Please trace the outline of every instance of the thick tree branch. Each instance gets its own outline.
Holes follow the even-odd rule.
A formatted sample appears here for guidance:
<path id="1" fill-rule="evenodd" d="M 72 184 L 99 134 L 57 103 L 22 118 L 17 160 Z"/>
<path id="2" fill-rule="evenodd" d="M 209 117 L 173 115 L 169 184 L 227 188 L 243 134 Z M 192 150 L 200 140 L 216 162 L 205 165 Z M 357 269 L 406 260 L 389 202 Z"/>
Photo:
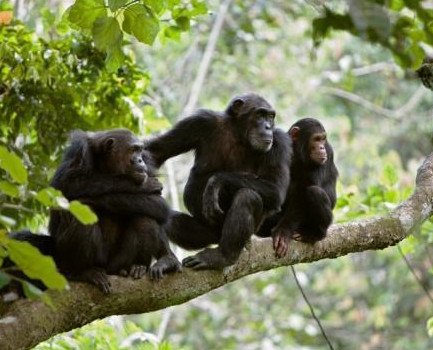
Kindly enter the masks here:
<path id="1" fill-rule="evenodd" d="M 418 171 L 415 192 L 388 215 L 331 226 L 326 239 L 312 246 L 297 242 L 292 242 L 287 258 L 275 259 L 270 239 L 254 239 L 243 253 L 238 263 L 222 272 L 210 271 L 197 272 L 187 269 L 182 273 L 168 276 L 161 281 L 155 283 L 146 279 L 136 280 L 112 276 L 113 294 L 106 296 L 95 287 L 80 283 L 72 283 L 69 291 L 49 293 L 57 310 L 53 310 L 41 301 L 20 300 L 12 304 L 8 311 L 0 318 L 0 349 L 27 349 L 44 340 L 58 333 L 82 326 L 96 319 L 118 314 L 133 314 L 149 312 L 185 302 L 221 286 L 250 274 L 279 267 L 328 258 L 334 258 L 354 252 L 382 249 L 396 244 L 416 230 L 432 215 L 433 199 L 433 153 L 424 162 Z"/>

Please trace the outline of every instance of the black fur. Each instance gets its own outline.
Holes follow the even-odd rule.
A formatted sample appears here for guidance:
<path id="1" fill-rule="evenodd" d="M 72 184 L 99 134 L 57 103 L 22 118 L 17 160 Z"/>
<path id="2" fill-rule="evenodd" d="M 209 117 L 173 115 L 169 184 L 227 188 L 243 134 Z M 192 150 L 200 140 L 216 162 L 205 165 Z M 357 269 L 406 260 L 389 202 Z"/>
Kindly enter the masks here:
<path id="1" fill-rule="evenodd" d="M 234 97 L 224 113 L 207 110 L 199 110 L 191 116 L 179 122 L 168 132 L 150 141 L 147 148 L 154 158 L 157 167 L 169 158 L 191 150 L 195 150 L 195 160 L 184 191 L 184 202 L 192 216 L 180 213 L 174 213 L 169 238 L 185 249 L 200 249 L 216 243 L 220 245 L 215 249 L 206 249 L 194 256 L 184 259 L 183 265 L 199 269 L 220 269 L 235 262 L 249 239 L 257 231 L 265 217 L 280 210 L 285 198 L 289 182 L 289 169 L 291 157 L 291 141 L 287 134 L 273 127 L 275 112 L 266 100 L 258 95 L 250 93 Z"/>

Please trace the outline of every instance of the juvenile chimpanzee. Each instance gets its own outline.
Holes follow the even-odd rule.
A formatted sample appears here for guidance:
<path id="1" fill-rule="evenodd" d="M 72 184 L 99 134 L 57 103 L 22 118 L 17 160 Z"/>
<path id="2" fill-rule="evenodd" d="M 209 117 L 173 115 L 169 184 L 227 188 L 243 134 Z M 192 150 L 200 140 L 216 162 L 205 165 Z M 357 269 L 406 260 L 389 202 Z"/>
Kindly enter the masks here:
<path id="1" fill-rule="evenodd" d="M 275 111 L 263 97 L 253 93 L 248 93 L 233 98 L 224 112 L 217 112 L 209 110 L 199 110 L 191 116 L 180 121 L 168 132 L 150 141 L 147 146 L 158 167 L 169 158 L 191 150 L 195 150 L 195 161 L 184 191 L 184 202 L 192 217 L 186 214 L 178 213 L 174 214 L 171 227 L 168 232 L 170 239 L 182 247 L 188 249 L 200 249 L 212 244 L 219 244 L 218 248 L 208 248 L 183 260 L 183 265 L 197 269 L 220 269 L 236 262 L 243 248 L 252 235 L 256 233 L 265 217 L 279 210 L 284 201 L 289 183 L 289 169 L 292 151 L 290 138 L 282 131 L 274 128 Z"/>
<path id="2" fill-rule="evenodd" d="M 290 238 L 304 242 L 313 243 L 324 238 L 333 218 L 332 211 L 336 203 L 336 183 L 338 172 L 333 160 L 333 150 L 327 139 L 327 135 L 323 126 L 318 120 L 311 118 L 306 118 L 298 121 L 288 130 L 293 142 L 294 153 L 291 165 L 291 179 L 288 193 L 282 211 L 264 222 L 258 235 L 263 236 L 272 236 L 275 251 L 278 257 L 284 256 L 288 249 L 288 242 Z"/>
<path id="3" fill-rule="evenodd" d="M 83 225 L 66 210 L 53 210 L 50 216 L 49 231 L 55 242 L 55 258 L 60 270 L 70 279 L 90 282 L 98 286 L 106 293 L 110 292 L 110 284 L 107 274 L 128 274 L 135 278 L 140 278 L 147 270 L 151 278 L 160 278 L 164 272 L 180 270 L 180 264 L 170 249 L 164 226 L 168 220 L 169 208 L 161 195 L 161 185 L 154 176 L 152 165 L 145 161 L 147 156 L 142 143 L 129 131 L 122 128 L 108 131 L 89 133 L 79 131 L 72 134 L 71 143 L 60 166 L 57 170 L 52 181 L 52 187 L 61 190 L 68 200 L 77 199 L 91 206 L 98 217 L 98 222 L 93 225 Z M 156 263 L 150 267 L 152 258 L 157 259 Z"/>

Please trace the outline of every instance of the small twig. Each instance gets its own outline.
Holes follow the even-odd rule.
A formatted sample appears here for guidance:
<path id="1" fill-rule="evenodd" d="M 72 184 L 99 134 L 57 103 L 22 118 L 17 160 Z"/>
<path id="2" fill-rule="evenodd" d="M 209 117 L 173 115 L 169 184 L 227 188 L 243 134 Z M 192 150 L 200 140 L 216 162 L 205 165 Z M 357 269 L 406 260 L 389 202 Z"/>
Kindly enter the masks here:
<path id="1" fill-rule="evenodd" d="M 399 243 L 397 246 L 399 252 L 404 260 L 410 271 L 415 278 L 418 283 L 424 291 L 431 302 L 433 305 L 433 298 L 429 291 L 421 279 L 416 273 L 414 269 L 409 261 L 407 257 L 403 252 Z"/>
<path id="2" fill-rule="evenodd" d="M 326 334 L 319 319 L 316 315 L 313 308 L 302 287 L 297 277 L 297 275 L 294 267 L 291 265 L 290 267 L 292 271 L 295 281 L 302 295 L 304 300 L 307 304 L 310 310 L 310 312 L 312 316 L 318 325 L 320 329 L 322 334 L 326 341 L 328 345 L 329 349 L 334 350 L 334 348 L 331 343 Z"/>

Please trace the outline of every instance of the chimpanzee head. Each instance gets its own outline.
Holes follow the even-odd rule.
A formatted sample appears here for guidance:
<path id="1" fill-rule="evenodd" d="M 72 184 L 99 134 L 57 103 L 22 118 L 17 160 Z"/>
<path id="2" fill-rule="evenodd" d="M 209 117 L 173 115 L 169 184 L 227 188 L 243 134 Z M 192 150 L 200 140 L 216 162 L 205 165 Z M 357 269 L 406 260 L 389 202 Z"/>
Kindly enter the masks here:
<path id="1" fill-rule="evenodd" d="M 306 164 L 324 165 L 333 151 L 327 141 L 327 134 L 322 124 L 317 120 L 313 118 L 306 118 L 300 120 L 293 124 L 289 130 L 289 134 L 292 138 L 295 153 L 300 160 Z"/>
<path id="2" fill-rule="evenodd" d="M 129 175 L 133 181 L 140 183 L 146 180 L 148 175 L 148 167 L 145 161 L 146 157 L 142 142 L 131 132 L 125 129 L 115 129 L 107 131 L 89 135 L 89 142 L 93 150 L 93 155 L 99 170 L 108 174 L 123 175 Z"/>
<path id="3" fill-rule="evenodd" d="M 271 149 L 273 142 L 273 136 L 275 111 L 267 101 L 262 97 L 253 93 L 246 93 L 233 98 L 226 109 L 226 114 L 230 116 L 235 122 L 236 128 L 242 139 L 250 145 L 252 149 L 262 152 L 267 152 Z"/>

